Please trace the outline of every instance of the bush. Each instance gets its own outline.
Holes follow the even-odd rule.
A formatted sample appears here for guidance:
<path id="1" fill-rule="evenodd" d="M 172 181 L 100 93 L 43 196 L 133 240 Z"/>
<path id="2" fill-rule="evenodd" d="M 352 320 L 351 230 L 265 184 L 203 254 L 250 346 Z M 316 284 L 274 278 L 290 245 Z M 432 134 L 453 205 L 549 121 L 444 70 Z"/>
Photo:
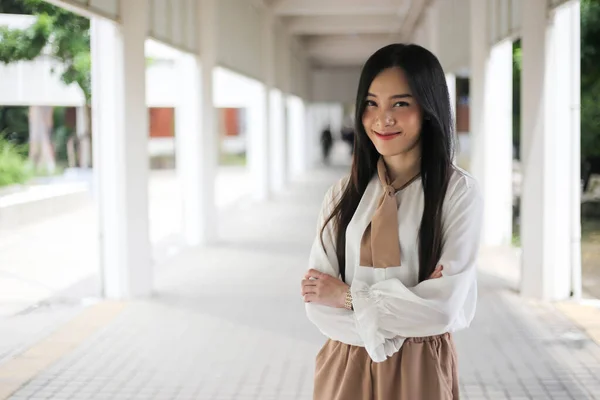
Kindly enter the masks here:
<path id="1" fill-rule="evenodd" d="M 24 183 L 34 175 L 32 169 L 26 158 L 21 154 L 22 150 L 17 146 L 10 142 L 0 136 L 0 187 L 5 186 Z"/>

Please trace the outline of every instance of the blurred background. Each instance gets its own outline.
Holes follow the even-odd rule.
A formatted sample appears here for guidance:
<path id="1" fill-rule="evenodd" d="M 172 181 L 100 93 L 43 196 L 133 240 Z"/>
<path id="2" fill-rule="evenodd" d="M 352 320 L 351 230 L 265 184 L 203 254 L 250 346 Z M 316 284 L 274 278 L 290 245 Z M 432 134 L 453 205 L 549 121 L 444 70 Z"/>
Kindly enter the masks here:
<path id="1" fill-rule="evenodd" d="M 479 267 L 480 293 L 477 317 L 468 331 L 457 333 L 462 397 L 468 399 L 600 399 L 600 45 L 600 0 L 0 0 L 0 399 L 311 399 L 315 356 L 325 339 L 306 319 L 299 288 L 316 230 L 316 218 L 326 189 L 349 171 L 352 156 L 355 97 L 362 64 L 378 48 L 393 42 L 415 42 L 434 52 L 444 66 L 454 114 L 457 143 L 456 164 L 477 177 L 486 200 Z"/>

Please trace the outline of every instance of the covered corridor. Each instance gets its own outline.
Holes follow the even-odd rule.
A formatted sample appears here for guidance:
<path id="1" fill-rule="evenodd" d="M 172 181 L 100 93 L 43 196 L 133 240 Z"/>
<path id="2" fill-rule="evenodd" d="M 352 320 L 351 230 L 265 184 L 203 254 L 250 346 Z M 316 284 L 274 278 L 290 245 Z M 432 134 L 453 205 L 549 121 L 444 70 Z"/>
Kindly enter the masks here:
<path id="1" fill-rule="evenodd" d="M 600 330 L 582 323 L 588 318 L 600 319 L 600 309 L 581 305 L 579 126 L 579 0 L 518 0 L 50 0 L 55 4 L 91 18 L 92 57 L 94 190 L 97 212 L 99 298 L 10 318 L 0 331 L 0 342 L 10 343 L 0 348 L 0 399 L 311 399 L 314 357 L 324 339 L 306 319 L 298 288 L 315 232 L 316 215 L 326 188 L 349 171 L 348 157 L 340 157 L 332 168 L 320 166 L 318 134 L 328 123 L 339 132 L 351 113 L 361 65 L 378 48 L 391 42 L 416 42 L 437 54 L 446 72 L 456 114 L 462 105 L 460 82 L 468 81 L 467 131 L 458 132 L 460 145 L 457 163 L 469 170 L 481 184 L 486 203 L 480 267 L 480 299 L 473 328 L 458 334 L 462 395 L 469 399 L 600 399 Z M 175 174 L 181 202 L 172 210 L 180 214 L 182 250 L 157 264 L 153 255 L 149 179 L 145 42 L 148 37 L 172 48 L 175 56 Z M 226 188 L 217 188 L 218 146 L 216 107 L 244 108 L 247 118 L 247 179 L 243 184 L 228 180 Z M 509 248 L 513 236 L 512 43 L 519 38 L 522 44 L 522 145 L 520 152 L 523 176 L 519 205 L 522 249 L 517 253 Z M 219 192 L 228 191 L 245 193 L 227 208 L 218 209 Z"/>
<path id="2" fill-rule="evenodd" d="M 219 220 L 215 219 L 215 182 L 218 148 L 216 132 L 215 104 L 246 108 L 247 114 L 247 156 L 253 199 L 266 200 L 292 185 L 295 179 L 318 163 L 318 133 L 327 123 L 340 128 L 351 109 L 361 65 L 377 48 L 394 41 L 412 41 L 427 47 L 438 56 L 446 72 L 452 98 L 456 100 L 457 78 L 469 78 L 468 131 L 460 135 L 464 149 L 458 159 L 480 181 L 486 202 L 483 237 L 485 246 L 505 246 L 511 244 L 513 206 L 512 157 L 512 40 L 522 40 L 522 145 L 520 151 L 523 176 L 520 210 L 523 273 L 520 289 L 524 296 L 557 301 L 581 295 L 580 225 L 579 86 L 579 2 L 552 0 L 437 1 L 379 0 L 366 3 L 356 0 L 288 0 L 270 1 L 210 0 L 184 1 L 110 0 L 89 2 L 52 0 L 56 4 L 91 17 L 94 157 L 104 295 L 109 298 L 125 298 L 148 295 L 154 286 L 148 236 L 148 172 L 144 42 L 148 36 L 177 50 L 175 123 L 177 171 L 182 192 L 183 232 L 187 245 L 194 246 L 218 241 Z M 217 77 L 222 69 L 229 71 L 225 79 Z"/>

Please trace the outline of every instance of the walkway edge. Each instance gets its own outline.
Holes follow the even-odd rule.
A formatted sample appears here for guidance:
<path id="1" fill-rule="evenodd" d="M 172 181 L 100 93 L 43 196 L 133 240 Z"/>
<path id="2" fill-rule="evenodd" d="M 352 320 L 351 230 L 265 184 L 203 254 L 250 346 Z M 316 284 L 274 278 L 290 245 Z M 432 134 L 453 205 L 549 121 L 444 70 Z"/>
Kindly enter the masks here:
<path id="1" fill-rule="evenodd" d="M 6 399 L 42 371 L 73 350 L 96 332 L 114 320 L 126 307 L 127 303 L 114 301 L 104 301 L 96 305 L 88 308 L 56 331 L 27 350 L 0 366 L 0 399 Z"/>
<path id="2" fill-rule="evenodd" d="M 568 318 L 585 331 L 585 332 L 594 342 L 600 346 L 600 308 L 592 305 L 584 304 L 577 302 L 561 302 L 556 304 L 556 308 L 564 314 Z"/>

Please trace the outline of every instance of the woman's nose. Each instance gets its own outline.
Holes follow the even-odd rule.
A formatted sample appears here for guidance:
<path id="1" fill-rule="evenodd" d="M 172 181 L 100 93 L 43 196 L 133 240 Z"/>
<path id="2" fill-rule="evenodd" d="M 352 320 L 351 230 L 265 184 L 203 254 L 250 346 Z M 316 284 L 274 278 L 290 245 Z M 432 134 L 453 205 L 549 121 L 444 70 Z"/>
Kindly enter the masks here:
<path id="1" fill-rule="evenodd" d="M 386 111 L 379 115 L 378 119 L 377 120 L 377 125 L 381 127 L 382 126 L 386 127 L 393 126 L 396 122 L 394 117 L 391 113 Z"/>

